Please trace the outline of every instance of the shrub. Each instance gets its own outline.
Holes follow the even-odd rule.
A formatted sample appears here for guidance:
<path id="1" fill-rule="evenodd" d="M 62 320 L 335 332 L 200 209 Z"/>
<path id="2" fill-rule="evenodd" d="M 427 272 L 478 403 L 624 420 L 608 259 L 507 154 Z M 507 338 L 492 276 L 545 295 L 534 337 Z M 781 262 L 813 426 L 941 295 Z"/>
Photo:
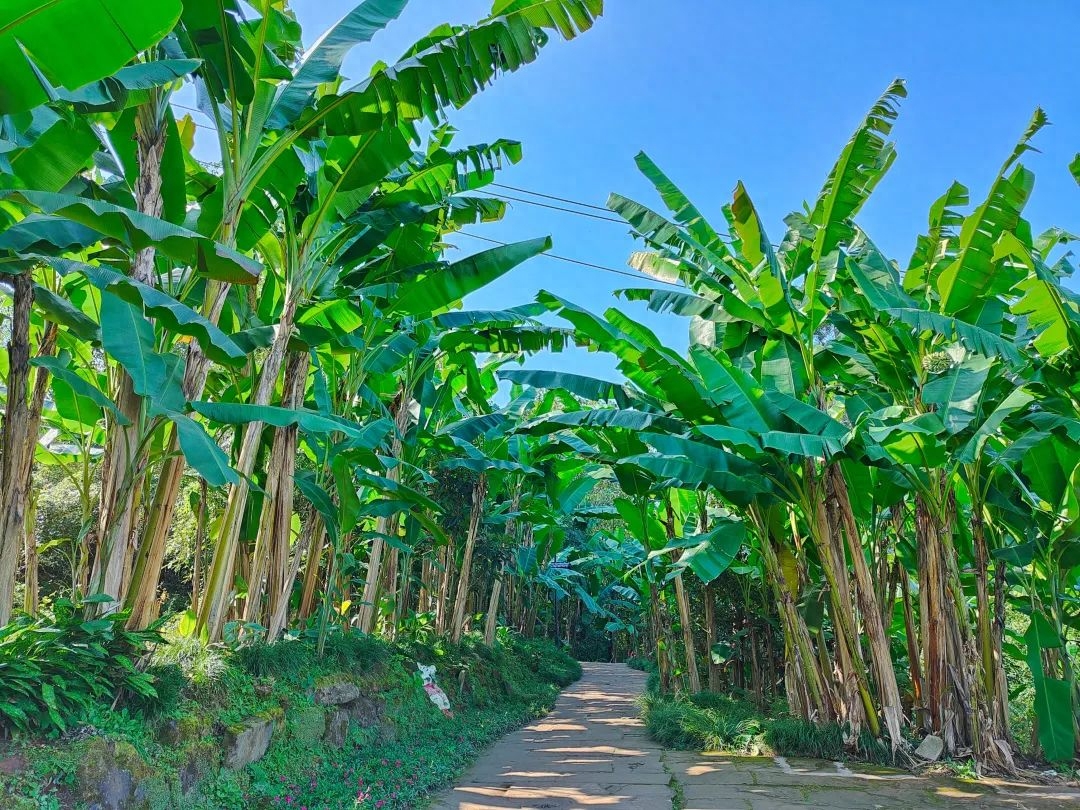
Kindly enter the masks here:
<path id="1" fill-rule="evenodd" d="M 157 645 L 152 656 L 152 663 L 156 666 L 176 665 L 186 678 L 198 687 L 204 687 L 212 684 L 222 677 L 227 668 L 223 647 L 207 644 L 197 637 L 169 634 L 168 643 Z"/>
<path id="2" fill-rule="evenodd" d="M 643 713 L 646 725 L 653 738 L 669 747 L 711 751 L 721 750 L 742 751 L 749 748 L 761 730 L 761 720 L 756 716 L 752 706 L 720 695 L 701 693 L 692 699 L 651 695 L 643 699 Z"/>
<path id="3" fill-rule="evenodd" d="M 629 668 L 640 671 L 647 672 L 653 672 L 657 669 L 655 661 L 650 658 L 634 656 L 626 660 L 626 664 Z"/>
<path id="4" fill-rule="evenodd" d="M 274 643 L 260 641 L 237 648 L 233 654 L 236 665 L 254 677 L 280 676 L 285 679 L 293 679 L 310 669 L 314 654 L 312 646 L 296 640 L 285 640 Z"/>
<path id="5" fill-rule="evenodd" d="M 182 669 L 177 664 L 166 664 L 147 667 L 146 673 L 152 680 L 152 684 L 156 695 L 134 694 L 131 700 L 132 708 L 140 712 L 148 719 L 154 719 L 160 717 L 179 717 L 180 708 L 188 682 Z"/>
<path id="6" fill-rule="evenodd" d="M 156 631 L 127 631 L 124 626 L 128 614 L 120 612 L 96 618 L 91 615 L 95 603 L 109 601 L 109 597 L 94 597 L 78 603 L 68 599 L 56 599 L 51 615 L 43 612 L 38 618 L 20 614 L 0 630 L 0 713 L 3 724 L 20 730 L 55 734 L 82 720 L 92 705 L 112 702 L 123 689 L 147 697 L 156 696 L 152 676 L 138 670 L 133 662 L 148 645 L 161 639 Z"/>
<path id="7" fill-rule="evenodd" d="M 768 723 L 764 736 L 765 742 L 775 753 L 784 756 L 800 756 L 831 760 L 837 760 L 845 757 L 843 728 L 835 723 L 816 724 L 807 720 L 792 718 L 779 718 Z"/>
<path id="8" fill-rule="evenodd" d="M 389 658 L 390 650 L 386 643 L 378 638 L 355 631 L 328 634 L 325 642 L 323 660 L 326 667 L 333 668 L 340 668 L 358 675 L 368 672 Z M 313 658 L 315 653 L 313 648 L 308 654 Z"/>
<path id="9" fill-rule="evenodd" d="M 517 639 L 514 643 L 515 649 L 524 659 L 526 664 L 544 681 L 566 687 L 580 679 L 582 675 L 582 669 L 580 663 L 565 651 L 546 640 L 538 639 Z"/>

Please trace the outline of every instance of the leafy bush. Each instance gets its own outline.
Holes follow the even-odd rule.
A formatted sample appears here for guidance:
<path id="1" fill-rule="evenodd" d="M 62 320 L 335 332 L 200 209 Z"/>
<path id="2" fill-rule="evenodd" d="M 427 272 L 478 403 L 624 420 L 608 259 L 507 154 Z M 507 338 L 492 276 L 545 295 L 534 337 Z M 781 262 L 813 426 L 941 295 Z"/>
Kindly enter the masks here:
<path id="1" fill-rule="evenodd" d="M 632 669 L 645 672 L 653 672 L 657 670 L 656 663 L 651 658 L 641 657 L 632 657 L 626 660 L 627 666 Z"/>
<path id="2" fill-rule="evenodd" d="M 182 669 L 174 663 L 147 667 L 146 673 L 152 680 L 152 684 L 156 695 L 148 695 L 136 694 L 132 695 L 131 704 L 132 708 L 140 712 L 148 719 L 163 717 L 178 717 L 184 693 L 189 683 Z"/>
<path id="3" fill-rule="evenodd" d="M 703 693 L 691 699 L 650 696 L 643 701 L 645 722 L 652 737 L 668 747 L 713 751 L 720 750 L 741 751 L 749 749 L 761 730 L 761 720 L 756 716 L 752 706 L 717 695 Z"/>
<path id="4" fill-rule="evenodd" d="M 325 642 L 323 661 L 327 667 L 337 667 L 358 675 L 371 671 L 379 664 L 385 662 L 390 656 L 390 650 L 386 643 L 379 638 L 354 631 L 329 634 Z M 314 655 L 313 649 L 310 655 Z"/>
<path id="5" fill-rule="evenodd" d="M 309 669 L 314 658 L 314 650 L 312 646 L 297 640 L 284 640 L 274 643 L 258 642 L 237 648 L 233 655 L 234 661 L 242 670 L 255 677 L 277 676 L 287 679 L 295 678 Z"/>
<path id="6" fill-rule="evenodd" d="M 516 651 L 542 680 L 564 687 L 568 686 L 581 678 L 582 674 L 581 664 L 568 653 L 545 640 L 518 638 L 513 643 Z"/>
<path id="7" fill-rule="evenodd" d="M 794 718 L 779 718 L 771 721 L 766 728 L 764 738 L 768 746 L 776 753 L 783 756 L 801 756 L 832 760 L 845 759 L 845 751 L 842 727 L 835 723 L 816 724 L 806 720 Z"/>
<path id="8" fill-rule="evenodd" d="M 38 618 L 20 614 L 0 630 L 0 713 L 3 724 L 25 732 L 59 733 L 82 720 L 93 705 L 112 702 L 122 689 L 146 697 L 156 696 L 152 676 L 138 670 L 133 662 L 150 644 L 161 640 L 157 631 L 127 631 L 124 626 L 128 614 L 122 612 L 91 618 L 93 604 L 109 601 L 109 597 L 94 597 L 78 603 L 68 599 L 56 599 L 51 615 L 43 612 Z"/>
<path id="9" fill-rule="evenodd" d="M 211 645 L 192 635 L 168 634 L 167 643 L 156 646 L 152 656 L 152 663 L 156 666 L 176 665 L 186 678 L 198 687 L 206 686 L 215 682 L 225 673 L 227 666 L 223 648 L 218 645 Z"/>

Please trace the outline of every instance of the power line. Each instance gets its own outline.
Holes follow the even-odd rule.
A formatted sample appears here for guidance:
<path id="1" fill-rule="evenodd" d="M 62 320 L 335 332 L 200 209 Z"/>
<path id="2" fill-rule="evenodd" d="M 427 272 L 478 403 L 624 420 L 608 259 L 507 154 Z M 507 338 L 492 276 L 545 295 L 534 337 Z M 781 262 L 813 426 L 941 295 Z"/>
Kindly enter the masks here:
<path id="1" fill-rule="evenodd" d="M 646 280 L 640 275 L 626 271 L 549 252 L 543 252 L 543 256 L 592 269 L 628 277 L 639 281 Z M 454 233 L 502 246 L 508 246 L 509 243 L 464 231 L 458 231 Z M 682 289 L 682 285 L 656 278 L 649 277 L 648 280 Z"/>
<path id="2" fill-rule="evenodd" d="M 182 104 L 178 102 L 172 101 L 170 105 L 187 111 L 198 113 L 208 118 L 213 118 L 209 114 L 204 111 L 200 109 Z"/>
<path id="3" fill-rule="evenodd" d="M 608 216 L 607 217 L 586 212 L 540 202 L 502 194 L 488 193 L 487 196 L 510 202 L 517 202 L 553 210 L 598 220 L 626 226 L 627 224 L 624 220 Z"/>
<path id="4" fill-rule="evenodd" d="M 506 189 L 517 192 L 571 204 L 577 206 L 602 211 L 606 213 L 610 213 L 610 209 L 600 206 L 554 195 L 534 191 L 501 183 L 491 183 L 490 186 Z"/>

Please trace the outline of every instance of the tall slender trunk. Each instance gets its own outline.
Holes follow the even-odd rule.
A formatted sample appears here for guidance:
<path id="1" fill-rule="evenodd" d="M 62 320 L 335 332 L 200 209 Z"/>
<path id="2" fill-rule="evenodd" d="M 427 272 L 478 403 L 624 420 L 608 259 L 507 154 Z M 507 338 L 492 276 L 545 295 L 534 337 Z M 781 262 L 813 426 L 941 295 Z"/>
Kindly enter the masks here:
<path id="1" fill-rule="evenodd" d="M 136 545 L 136 556 L 130 598 L 141 604 L 149 604 L 157 590 L 166 540 L 172 524 L 172 520 L 186 465 L 179 443 L 179 436 L 175 428 L 166 428 L 167 434 L 162 464 L 147 513 L 148 517 Z M 197 341 L 190 341 L 187 346 L 182 387 L 185 400 L 196 400 L 202 397 L 211 363 Z M 223 213 L 219 240 L 225 247 L 235 247 L 237 225 L 244 200 L 225 189 L 226 209 Z M 230 284 L 211 280 L 206 283 L 202 313 L 209 321 L 216 324 L 225 305 Z M 145 621 L 146 613 L 140 609 L 140 619 Z M 138 626 L 130 620 L 128 626 Z"/>
<path id="2" fill-rule="evenodd" d="M 198 627 L 206 630 L 212 641 L 219 640 L 232 598 L 232 585 L 241 529 L 250 489 L 249 479 L 254 470 L 264 426 L 263 422 L 253 422 L 243 427 L 236 470 L 240 477 L 239 483 L 231 485 L 225 510 L 221 518 L 220 527 L 208 576 L 206 592 L 199 614 Z M 276 388 L 294 323 L 298 301 L 298 291 L 287 285 L 282 311 L 273 341 L 263 364 L 258 383 L 252 396 L 252 405 L 265 405 L 269 403 Z"/>
<path id="3" fill-rule="evenodd" d="M 112 602 L 102 604 L 101 609 L 106 612 L 117 609 L 127 599 L 126 587 L 132 574 L 132 559 L 137 509 L 148 462 L 148 451 L 144 445 L 146 424 L 143 397 L 135 393 L 131 378 L 124 369 L 118 367 L 117 407 L 129 423 L 124 426 L 112 420 L 109 425 L 102 468 L 98 550 L 90 580 L 97 591 L 113 597 Z M 160 217 L 163 210 L 162 178 L 161 167 L 165 149 L 166 131 L 157 111 L 156 98 L 138 108 L 135 120 L 135 134 L 139 175 L 135 184 L 134 194 L 137 211 L 153 217 Z M 130 270 L 132 279 L 152 287 L 158 286 L 155 266 L 156 250 L 153 246 L 137 251 Z M 149 601 L 156 601 L 156 587 L 149 595 Z"/>
<path id="4" fill-rule="evenodd" d="M 32 493 L 34 452 L 32 447 L 22 458 L 22 475 L 25 482 L 24 495 L 27 505 L 22 509 L 26 516 L 24 534 L 25 542 L 24 610 L 31 615 L 37 614 L 39 599 L 38 562 L 36 522 L 36 505 Z M 45 399 L 48 392 L 50 375 L 47 368 L 40 366 L 36 369 L 27 415 L 27 434 L 36 446 Z M 51 322 L 46 324 L 39 343 L 37 357 L 48 357 L 55 354 L 57 333 L 57 325 Z"/>
<path id="5" fill-rule="evenodd" d="M 481 474 L 474 485 L 472 492 L 472 507 L 454 603 L 454 613 L 449 635 L 454 643 L 460 642 L 464 631 L 466 609 L 472 570 L 472 561 L 483 515 L 487 490 L 487 474 Z"/>
<path id="6" fill-rule="evenodd" d="M 316 538 L 321 539 L 323 528 L 321 517 L 315 513 L 304 529 L 293 553 L 291 563 L 285 581 L 277 592 L 271 594 L 270 617 L 267 626 L 267 638 L 271 643 L 279 638 L 287 623 L 289 601 L 302 561 L 308 556 L 309 550 Z"/>
<path id="7" fill-rule="evenodd" d="M 24 472 L 34 451 L 37 439 L 30 416 L 27 399 L 30 370 L 30 315 L 33 299 L 33 284 L 28 272 L 12 276 L 13 300 L 8 349 L 7 399 L 0 441 L 0 502 L 6 506 L 0 513 L 0 627 L 9 622 L 13 608 L 16 574 L 25 528 L 28 482 Z"/>
<path id="8" fill-rule="evenodd" d="M 851 735 L 857 736 L 864 719 L 875 736 L 879 735 L 880 726 L 870 691 L 867 674 L 861 651 L 851 599 L 851 588 L 845 563 L 843 539 L 834 530 L 838 522 L 828 514 L 835 505 L 829 503 L 826 483 L 809 461 L 805 468 L 809 490 L 808 503 L 811 534 L 821 558 L 823 572 L 829 585 L 829 604 L 837 646 L 837 660 L 839 664 L 844 707 L 841 719 L 849 724 Z"/>
<path id="9" fill-rule="evenodd" d="M 300 601 L 297 612 L 297 619 L 304 622 L 314 614 L 315 600 L 315 595 L 318 585 L 325 543 L 326 533 L 322 518 L 317 514 L 312 514 L 308 521 L 308 528 L 311 538 L 307 549 L 303 582 Z"/>
<path id="10" fill-rule="evenodd" d="M 919 647 L 918 631 L 915 624 L 910 587 L 909 576 L 900 559 L 895 562 L 900 584 L 904 615 L 905 631 L 909 661 L 910 676 L 912 684 L 913 705 L 923 712 L 923 680 Z"/>
<path id="11" fill-rule="evenodd" d="M 706 655 L 708 663 L 708 691 L 718 693 L 722 690 L 721 679 L 721 666 L 714 662 L 712 651 L 718 642 L 715 609 L 716 596 L 714 583 L 710 583 L 705 586 L 704 601 L 705 605 L 704 614 L 704 619 L 706 627 Z"/>
<path id="12" fill-rule="evenodd" d="M 989 716 L 987 724 L 989 733 L 999 747 L 1011 748 L 1011 737 L 1009 728 L 1008 701 L 1008 688 L 998 646 L 995 642 L 994 621 L 995 617 L 989 594 L 989 554 L 982 505 L 978 498 L 973 498 L 972 507 L 971 526 L 975 555 L 975 572 L 977 599 L 977 635 L 981 669 L 980 673 Z"/>
<path id="13" fill-rule="evenodd" d="M 776 600 L 784 637 L 785 657 L 785 682 L 790 694 L 800 692 L 805 695 L 802 716 L 810 720 L 834 720 L 841 711 L 840 700 L 828 679 L 828 666 L 822 663 L 815 654 L 814 645 L 804 618 L 796 603 L 796 595 L 786 577 L 773 544 L 766 516 L 756 509 L 753 516 L 760 540 L 759 546 L 767 577 Z"/>
<path id="14" fill-rule="evenodd" d="M 264 487 L 265 492 L 248 582 L 249 587 L 244 616 L 245 622 L 256 622 L 260 617 L 274 613 L 274 604 L 263 605 L 263 593 L 269 592 L 271 602 L 278 600 L 287 577 L 292 519 L 294 476 L 298 429 L 295 424 L 284 428 L 275 429 Z M 291 352 L 285 364 L 282 403 L 284 408 L 295 409 L 302 406 L 309 361 L 307 352 Z"/>
<path id="15" fill-rule="evenodd" d="M 503 581 L 501 575 L 494 580 L 488 606 L 485 624 L 484 641 L 486 645 L 490 647 L 494 646 L 496 634 L 499 605 Z"/>
<path id="16" fill-rule="evenodd" d="M 436 605 L 435 628 L 437 634 L 444 636 L 448 619 L 447 614 L 447 608 L 454 567 L 454 553 L 452 545 L 448 543 L 442 547 L 440 554 L 441 570 L 438 594 L 436 598 Z"/>
<path id="17" fill-rule="evenodd" d="M 396 513 L 378 518 L 375 538 L 372 541 L 363 593 L 358 618 L 359 629 L 366 634 L 373 631 L 378 611 L 379 587 L 383 571 L 382 559 L 387 547 L 384 537 L 397 534 L 400 515 Z M 393 410 L 395 429 L 395 433 L 391 447 L 391 456 L 396 459 L 400 458 L 403 448 L 403 438 L 409 422 L 409 394 L 403 383 L 399 388 Z M 394 465 L 387 473 L 387 478 L 396 483 L 400 480 L 400 465 Z"/>
<path id="18" fill-rule="evenodd" d="M 198 613 L 199 600 L 202 592 L 201 577 L 204 562 L 203 558 L 206 538 L 207 514 L 207 484 L 205 479 L 199 478 L 199 495 L 196 519 L 196 532 L 193 559 L 191 606 L 193 612 Z"/>
<path id="19" fill-rule="evenodd" d="M 882 610 L 865 557 L 843 474 L 839 466 L 833 463 L 827 471 L 828 489 L 839 514 L 839 533 L 846 537 L 856 581 L 856 596 L 873 663 L 882 711 L 893 750 L 906 745 L 902 733 L 903 714 L 902 703 L 892 662 L 890 641 L 882 621 Z"/>
<path id="20" fill-rule="evenodd" d="M 38 559 L 36 529 L 36 500 L 31 496 L 26 515 L 26 521 L 24 533 L 24 586 L 23 611 L 32 616 L 36 615 L 39 603 Z"/>

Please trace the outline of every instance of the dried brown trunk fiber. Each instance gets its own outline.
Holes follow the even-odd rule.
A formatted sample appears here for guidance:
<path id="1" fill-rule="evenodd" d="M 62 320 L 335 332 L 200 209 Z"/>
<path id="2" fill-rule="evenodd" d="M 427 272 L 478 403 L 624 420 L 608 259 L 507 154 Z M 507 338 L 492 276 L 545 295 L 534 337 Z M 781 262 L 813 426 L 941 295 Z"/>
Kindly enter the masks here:
<path id="1" fill-rule="evenodd" d="M 705 604 L 704 617 L 706 628 L 706 652 L 708 663 L 708 685 L 709 691 L 718 693 L 722 690 L 721 671 L 721 666 L 714 661 L 712 651 L 718 642 L 715 609 L 716 596 L 714 583 L 709 583 L 705 588 L 704 600 Z"/>
<path id="2" fill-rule="evenodd" d="M 833 463 L 827 471 L 828 490 L 838 513 L 839 520 L 838 533 L 846 537 L 856 582 L 856 596 L 875 674 L 882 711 L 893 750 L 906 745 L 902 734 L 903 714 L 902 703 L 892 662 L 890 641 L 882 621 L 882 608 L 875 591 L 871 574 L 863 553 L 861 539 L 850 503 L 846 482 L 839 466 Z M 873 712 L 873 706 L 869 706 L 867 712 Z"/>
<path id="3" fill-rule="evenodd" d="M 493 584 L 486 617 L 484 636 L 484 641 L 486 645 L 490 647 L 494 646 L 496 634 L 498 614 L 501 593 L 503 582 L 502 577 L 497 577 Z"/>
<path id="4" fill-rule="evenodd" d="M 264 488 L 265 492 L 248 582 L 249 594 L 245 608 L 244 621 L 255 622 L 263 615 L 273 615 L 288 580 L 289 554 L 292 521 L 294 478 L 298 428 L 295 424 L 284 428 L 275 429 Z M 290 352 L 286 362 L 283 382 L 282 403 L 285 408 L 296 409 L 302 406 L 309 362 L 307 352 Z M 269 604 L 263 605 L 263 591 L 269 594 Z"/>
<path id="5" fill-rule="evenodd" d="M 450 630 L 450 638 L 456 643 L 460 641 L 464 631 L 465 615 L 472 568 L 472 561 L 482 519 L 487 491 L 487 478 L 485 474 L 481 474 L 474 485 L 472 493 L 472 506 L 455 599 L 453 620 Z"/>
<path id="6" fill-rule="evenodd" d="M 364 589 L 362 594 L 358 620 L 358 627 L 365 633 L 372 632 L 378 612 L 379 586 L 383 574 L 382 559 L 387 547 L 384 537 L 398 534 L 399 514 L 380 517 L 377 523 L 376 534 L 372 541 Z M 400 458 L 403 447 L 403 438 L 408 426 L 409 418 L 409 394 L 403 383 L 398 390 L 393 408 L 395 431 L 390 452 L 392 458 Z M 395 482 L 400 481 L 400 465 L 394 465 L 387 473 L 387 478 Z"/>
<path id="7" fill-rule="evenodd" d="M 130 424 L 110 422 L 107 434 L 101 486 L 98 552 L 90 580 L 98 591 L 113 597 L 114 601 L 100 606 L 106 612 L 116 609 L 128 599 L 127 587 L 147 570 L 133 565 L 136 507 L 141 496 L 147 465 L 147 450 L 142 445 L 147 425 L 144 418 L 143 398 L 134 391 L 132 380 L 124 369 L 120 368 L 115 402 Z M 141 213 L 160 218 L 163 208 L 161 163 L 165 152 L 166 132 L 153 100 L 138 108 L 135 121 L 135 135 L 139 173 L 135 186 L 136 209 Z M 156 250 L 153 246 L 137 251 L 129 273 L 134 280 L 152 287 L 158 286 L 155 265 Z M 154 609 L 157 580 L 155 576 L 154 587 L 146 596 L 146 604 L 136 603 L 142 620 L 148 620 Z"/>
<path id="8" fill-rule="evenodd" d="M 947 752 L 954 752 L 968 744 L 967 728 L 955 677 L 963 668 L 962 651 L 958 648 L 959 638 L 952 626 L 951 615 L 954 611 L 947 589 L 946 551 L 941 532 L 930 505 L 920 496 L 916 502 L 915 516 L 919 559 L 920 613 L 925 681 L 924 703 L 927 711 L 926 731 L 941 736 Z"/>
<path id="9" fill-rule="evenodd" d="M 326 535 L 324 524 L 320 515 L 314 513 L 309 517 L 306 534 L 310 535 L 310 540 L 307 547 L 304 578 L 300 602 L 297 613 L 298 620 L 302 622 L 307 620 L 313 615 L 315 606 L 315 596 L 319 581 L 323 558 Z"/>
<path id="10" fill-rule="evenodd" d="M 37 439 L 36 432 L 31 433 L 32 422 L 27 401 L 30 369 L 30 313 L 33 300 L 33 286 L 29 274 L 23 273 L 12 277 L 13 297 L 8 354 L 7 399 L 0 441 L 0 502 L 6 506 L 0 513 L 0 627 L 10 621 L 14 603 L 14 590 L 19 556 L 23 546 L 27 506 L 28 482 L 24 472 L 34 451 Z"/>
<path id="11" fill-rule="evenodd" d="M 827 487 L 812 463 L 808 462 L 805 468 L 809 491 L 811 533 L 821 559 L 823 572 L 829 585 L 829 604 L 837 646 L 837 662 L 840 666 L 841 693 L 844 700 L 843 720 L 848 724 L 850 736 L 857 737 L 864 721 L 868 724 L 872 733 L 877 737 L 880 728 L 858 642 L 854 612 L 851 602 L 851 589 L 845 565 L 843 539 L 839 535 L 838 518 L 835 514 L 835 504 L 829 501 Z"/>

